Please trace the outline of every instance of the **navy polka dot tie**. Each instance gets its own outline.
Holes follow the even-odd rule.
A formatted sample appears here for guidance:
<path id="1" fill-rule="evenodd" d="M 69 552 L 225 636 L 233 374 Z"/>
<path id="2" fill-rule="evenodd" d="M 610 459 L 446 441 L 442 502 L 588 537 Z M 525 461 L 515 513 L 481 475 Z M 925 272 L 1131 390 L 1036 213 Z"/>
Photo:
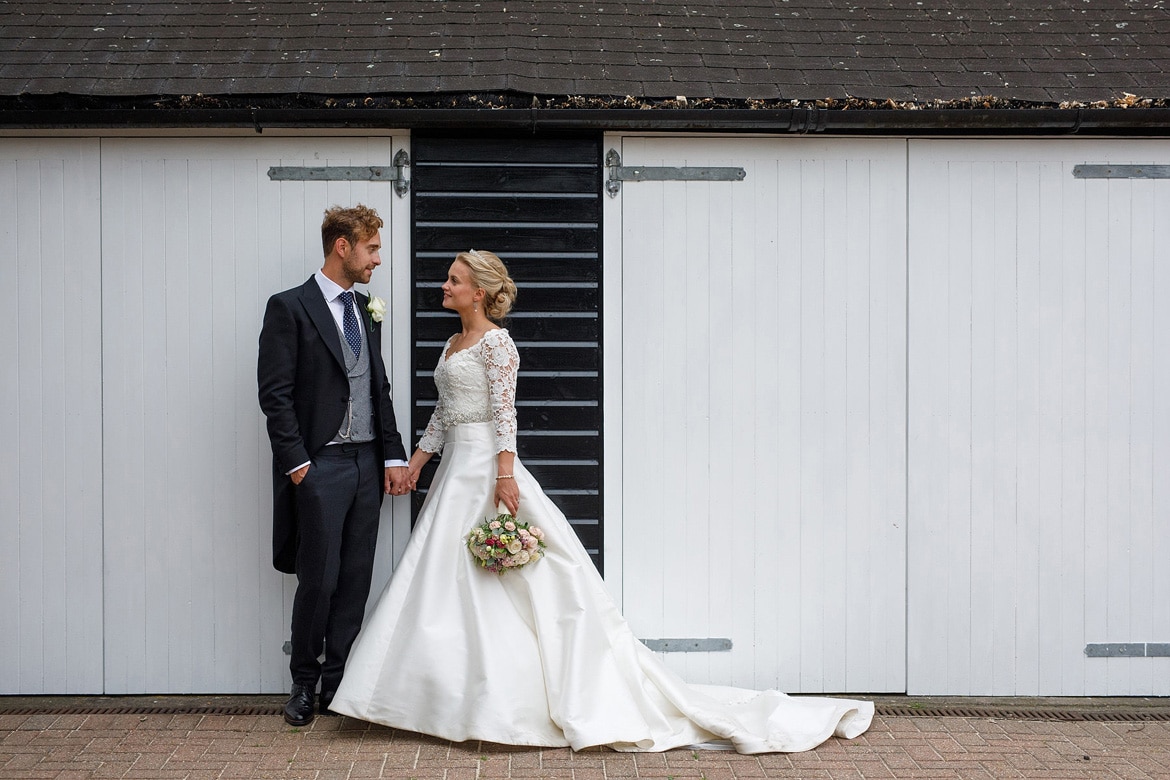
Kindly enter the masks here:
<path id="1" fill-rule="evenodd" d="M 354 295 L 353 291 L 345 291 L 339 297 L 344 307 L 343 326 L 345 339 L 356 357 L 360 354 L 361 344 L 361 335 L 353 305 Z"/>

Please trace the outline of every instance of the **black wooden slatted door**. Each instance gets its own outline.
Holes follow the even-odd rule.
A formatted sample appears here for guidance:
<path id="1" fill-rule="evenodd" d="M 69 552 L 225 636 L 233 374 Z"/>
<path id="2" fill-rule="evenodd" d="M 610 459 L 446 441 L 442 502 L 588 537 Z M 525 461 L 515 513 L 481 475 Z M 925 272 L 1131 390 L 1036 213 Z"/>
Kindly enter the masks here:
<path id="1" fill-rule="evenodd" d="M 459 329 L 458 316 L 442 308 L 439 288 L 456 253 L 474 248 L 496 252 L 505 262 L 519 289 L 517 304 L 505 324 L 518 347 L 521 363 L 518 384 L 519 456 L 570 521 L 598 567 L 602 569 L 601 434 L 600 275 L 602 165 L 600 137 L 516 138 L 415 134 L 412 139 L 412 229 L 414 296 L 414 350 L 413 425 L 417 442 L 434 408 L 436 393 L 431 376 L 444 342 Z M 430 465 L 419 484 L 429 484 L 434 465 Z M 426 492 L 420 491 L 414 500 L 416 513 Z"/>

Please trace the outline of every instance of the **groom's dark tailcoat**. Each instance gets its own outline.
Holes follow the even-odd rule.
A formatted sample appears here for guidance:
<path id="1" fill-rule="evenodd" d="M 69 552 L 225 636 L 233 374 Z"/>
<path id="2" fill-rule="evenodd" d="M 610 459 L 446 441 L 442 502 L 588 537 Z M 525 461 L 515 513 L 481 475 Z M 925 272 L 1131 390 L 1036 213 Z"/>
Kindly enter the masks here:
<path id="1" fill-rule="evenodd" d="M 274 456 L 273 473 L 273 564 L 280 572 L 295 573 L 297 540 L 296 489 L 287 473 L 312 460 L 336 436 L 344 421 L 350 392 L 341 338 L 335 320 L 315 278 L 311 276 L 304 285 L 271 296 L 266 307 L 259 346 L 258 371 L 259 401 L 266 418 Z M 389 383 L 381 353 L 381 323 L 376 323 L 363 316 L 371 369 L 375 442 L 379 465 L 387 459 L 405 461 L 406 455 L 394 416 Z M 368 298 L 357 292 L 358 310 L 365 313 Z"/>

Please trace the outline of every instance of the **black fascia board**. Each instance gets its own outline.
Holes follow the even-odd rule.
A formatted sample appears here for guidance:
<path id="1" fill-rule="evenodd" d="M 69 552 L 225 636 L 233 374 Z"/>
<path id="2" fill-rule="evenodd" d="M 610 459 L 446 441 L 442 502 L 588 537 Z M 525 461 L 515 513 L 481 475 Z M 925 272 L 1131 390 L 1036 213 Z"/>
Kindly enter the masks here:
<path id="1" fill-rule="evenodd" d="M 784 109 L 735 109 L 517 108 L 495 109 L 465 108 L 105 108 L 6 108 L 0 109 L 0 130 L 191 129 L 324 129 L 328 128 L 429 130 L 478 128 L 534 132 L 576 130 L 648 132 L 714 132 L 775 134 L 890 135 L 1118 135 L 1164 137 L 1170 135 L 1170 108 L 1110 108 L 860 109 L 838 110 L 807 107 Z"/>

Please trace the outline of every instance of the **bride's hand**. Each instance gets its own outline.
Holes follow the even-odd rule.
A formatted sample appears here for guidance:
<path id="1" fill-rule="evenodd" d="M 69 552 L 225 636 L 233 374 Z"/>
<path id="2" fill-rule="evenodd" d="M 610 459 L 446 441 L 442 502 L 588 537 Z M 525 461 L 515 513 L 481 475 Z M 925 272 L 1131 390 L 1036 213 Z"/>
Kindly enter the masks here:
<path id="1" fill-rule="evenodd" d="M 417 485 L 420 474 L 423 467 L 431 458 L 433 454 L 417 448 L 412 455 L 408 464 L 407 488 L 411 491 L 417 490 Z"/>
<path id="2" fill-rule="evenodd" d="M 518 510 L 519 500 L 519 491 L 514 478 L 496 479 L 495 501 L 496 505 L 502 502 L 507 508 L 509 513 L 515 516 Z"/>

